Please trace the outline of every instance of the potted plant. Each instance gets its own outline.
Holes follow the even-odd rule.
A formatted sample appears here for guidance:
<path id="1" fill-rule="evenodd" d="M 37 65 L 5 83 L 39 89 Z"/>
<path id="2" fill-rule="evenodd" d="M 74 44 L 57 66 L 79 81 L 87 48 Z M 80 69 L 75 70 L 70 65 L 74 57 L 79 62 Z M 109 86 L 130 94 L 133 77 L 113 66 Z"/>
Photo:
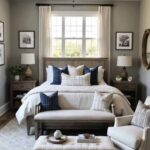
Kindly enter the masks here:
<path id="1" fill-rule="evenodd" d="M 16 81 L 20 80 L 20 76 L 23 75 L 24 70 L 23 66 L 19 65 L 15 65 L 17 66 L 10 66 L 9 69 L 10 74 L 14 76 L 14 78 Z"/>

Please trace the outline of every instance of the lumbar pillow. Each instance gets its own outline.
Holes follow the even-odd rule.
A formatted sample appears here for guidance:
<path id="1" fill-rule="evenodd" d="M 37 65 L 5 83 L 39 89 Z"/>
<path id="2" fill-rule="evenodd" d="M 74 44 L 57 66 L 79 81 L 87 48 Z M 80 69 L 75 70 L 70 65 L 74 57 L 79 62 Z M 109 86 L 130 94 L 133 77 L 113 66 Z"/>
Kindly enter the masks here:
<path id="1" fill-rule="evenodd" d="M 55 92 L 49 96 L 48 96 L 41 92 L 40 94 L 40 98 L 41 102 L 40 101 L 41 111 L 56 110 L 60 109 L 60 108 L 58 104 L 58 92 Z"/>
<path id="2" fill-rule="evenodd" d="M 133 118 L 131 122 L 132 125 L 135 125 L 143 128 L 148 127 L 150 127 L 150 107 L 144 104 L 143 102 L 139 101 L 135 112 L 133 116 Z"/>
<path id="3" fill-rule="evenodd" d="M 91 110 L 104 111 L 110 111 L 109 109 L 110 107 L 111 102 L 112 104 L 112 96 L 113 94 L 112 93 L 103 95 L 99 92 L 97 90 L 94 95 L 94 98 L 93 103 L 91 109 Z"/>
<path id="4" fill-rule="evenodd" d="M 57 85 L 61 84 L 61 73 L 69 74 L 68 73 L 68 67 L 65 67 L 61 69 L 53 66 L 53 82 L 50 84 L 56 84 Z"/>
<path id="5" fill-rule="evenodd" d="M 90 81 L 91 85 L 97 85 L 98 83 L 97 79 L 98 75 L 98 66 L 94 68 L 91 69 L 86 66 L 84 66 L 84 74 L 89 73 L 91 73 L 91 77 Z"/>
<path id="6" fill-rule="evenodd" d="M 104 70 L 102 66 L 99 66 L 98 69 L 98 84 L 105 83 L 104 78 Z"/>
<path id="7" fill-rule="evenodd" d="M 63 73 L 61 74 L 62 80 L 61 85 L 68 86 L 89 86 L 90 84 L 90 73 L 86 74 L 87 75 L 77 76 L 71 76 Z"/>
<path id="8" fill-rule="evenodd" d="M 83 71 L 84 65 L 83 65 L 76 67 L 69 65 L 68 66 L 69 75 L 74 76 L 78 76 L 83 75 Z"/>

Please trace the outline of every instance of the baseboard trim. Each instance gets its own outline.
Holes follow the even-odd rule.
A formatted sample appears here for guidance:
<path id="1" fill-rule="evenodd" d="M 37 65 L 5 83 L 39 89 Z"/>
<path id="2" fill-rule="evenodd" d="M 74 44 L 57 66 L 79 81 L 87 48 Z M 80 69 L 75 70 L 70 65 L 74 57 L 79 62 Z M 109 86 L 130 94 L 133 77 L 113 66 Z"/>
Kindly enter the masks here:
<path id="1" fill-rule="evenodd" d="M 4 104 L 4 105 L 0 107 L 0 116 L 1 116 L 9 110 L 9 103 L 8 103 Z"/>

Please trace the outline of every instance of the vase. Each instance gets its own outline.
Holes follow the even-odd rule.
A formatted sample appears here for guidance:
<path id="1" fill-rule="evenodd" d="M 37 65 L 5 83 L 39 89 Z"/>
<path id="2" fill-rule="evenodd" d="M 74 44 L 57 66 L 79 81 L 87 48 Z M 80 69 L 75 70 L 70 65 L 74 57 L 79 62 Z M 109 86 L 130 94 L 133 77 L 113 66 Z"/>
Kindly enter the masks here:
<path id="1" fill-rule="evenodd" d="M 15 75 L 14 77 L 15 81 L 19 81 L 20 79 L 20 75 Z"/>

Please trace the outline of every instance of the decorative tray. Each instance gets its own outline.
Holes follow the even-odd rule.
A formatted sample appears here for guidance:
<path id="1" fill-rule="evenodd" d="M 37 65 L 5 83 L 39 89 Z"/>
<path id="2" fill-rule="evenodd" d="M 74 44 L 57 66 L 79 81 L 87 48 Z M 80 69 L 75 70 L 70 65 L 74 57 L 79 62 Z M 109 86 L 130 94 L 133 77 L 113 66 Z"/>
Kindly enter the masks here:
<path id="1" fill-rule="evenodd" d="M 47 137 L 47 141 L 54 144 L 61 144 L 67 141 L 67 136 L 65 136 L 65 135 L 58 139 L 57 140 L 54 136 L 48 135 Z"/>

